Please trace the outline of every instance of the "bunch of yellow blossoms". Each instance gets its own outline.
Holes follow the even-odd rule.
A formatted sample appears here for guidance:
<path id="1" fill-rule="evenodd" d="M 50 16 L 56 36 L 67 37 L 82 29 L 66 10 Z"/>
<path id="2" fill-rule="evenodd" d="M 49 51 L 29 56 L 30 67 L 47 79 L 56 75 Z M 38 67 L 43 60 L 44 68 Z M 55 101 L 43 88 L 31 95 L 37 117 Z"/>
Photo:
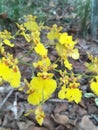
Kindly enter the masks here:
<path id="1" fill-rule="evenodd" d="M 90 82 L 90 88 L 94 93 L 95 94 L 98 96 L 98 57 L 94 57 L 92 54 L 91 56 L 88 52 L 88 56 L 90 63 L 87 63 L 85 64 L 89 72 L 92 72 L 93 76 L 94 75 Z"/>
<path id="2" fill-rule="evenodd" d="M 73 64 L 69 63 L 68 57 L 70 57 L 76 60 L 79 59 L 79 54 L 78 49 L 74 48 L 76 43 L 78 42 L 74 41 L 73 42 L 72 36 L 69 36 L 68 33 L 64 32 L 65 33 L 61 33 L 58 41 L 59 41 L 56 45 L 56 49 L 58 53 L 58 55 L 62 58 L 60 59 L 64 60 L 64 64 L 67 69 L 72 70 L 72 65 Z"/>
<path id="3" fill-rule="evenodd" d="M 57 66 L 57 64 L 53 63 L 51 63 L 50 59 L 48 56 L 48 50 L 45 46 L 45 44 L 41 42 L 40 35 L 41 30 L 46 28 L 42 25 L 38 25 L 36 21 L 36 17 L 32 16 L 33 15 L 29 15 L 26 17 L 25 15 L 26 20 L 25 21 L 22 25 L 17 24 L 20 30 L 20 35 L 23 35 L 26 40 L 32 44 L 32 47 L 39 56 L 39 60 L 33 63 L 33 65 L 38 71 L 37 75 L 33 77 L 29 84 L 28 85 L 28 101 L 29 103 L 34 105 L 38 105 L 43 103 L 50 97 L 57 87 L 57 84 L 55 79 L 53 79 L 54 73 L 50 73 L 50 71 L 55 70 L 55 69 Z M 78 49 L 75 48 L 75 46 L 77 42 L 75 41 L 73 41 L 72 36 L 68 35 L 69 34 L 65 32 L 61 33 L 62 27 L 58 27 L 55 23 L 51 28 L 47 27 L 45 27 L 48 29 L 47 38 L 49 43 L 55 45 L 55 50 L 56 48 L 57 54 L 62 58 L 60 59 L 64 61 L 65 69 L 72 70 L 72 64 L 70 63 L 68 58 L 70 57 L 74 59 L 78 59 L 79 58 L 79 54 Z M 62 96 L 70 101 L 74 101 L 77 103 L 79 103 L 81 101 L 82 93 L 78 88 L 78 87 L 80 84 L 75 81 L 77 80 L 72 80 L 74 81 L 68 84 L 66 83 L 60 88 L 62 88 L 59 93 L 59 98 L 62 98 Z M 66 82 L 69 82 L 69 80 L 67 81 L 66 79 Z M 66 87 L 66 84 L 68 85 Z"/>
<path id="4" fill-rule="evenodd" d="M 0 63 L 0 81 L 1 83 L 6 82 L 8 82 L 12 87 L 16 88 L 20 86 L 21 82 L 21 75 L 19 69 L 17 65 L 18 64 L 18 60 L 13 57 L 14 56 L 8 53 L 6 53 L 4 46 L 5 45 L 10 46 L 8 47 L 12 47 L 15 45 L 9 41 L 13 38 L 15 37 L 11 36 L 11 33 L 6 30 L 5 30 L 1 32 L 0 33 L 0 56 L 1 54 Z"/>
<path id="5" fill-rule="evenodd" d="M 9 83 L 10 83 L 11 86 L 15 88 L 19 87 L 20 86 L 20 82 L 21 76 L 18 66 L 16 65 L 17 61 L 17 59 L 15 59 L 11 56 L 13 55 L 9 55 L 9 57 L 7 58 L 4 57 L 0 59 L 0 79 L 1 77 L 2 81 L 5 81 Z"/>
<path id="6" fill-rule="evenodd" d="M 42 105 L 45 101 L 49 99 L 55 91 L 57 87 L 60 89 L 58 93 L 58 98 L 62 99 L 66 99 L 70 102 L 71 101 L 73 101 L 78 104 L 80 101 L 81 103 L 82 96 L 82 92 L 79 87 L 80 87 L 80 83 L 78 81 L 80 78 L 80 76 L 75 75 L 72 70 L 74 70 L 70 61 L 71 58 L 75 60 L 79 59 L 79 52 L 77 48 L 76 47 L 77 41 L 74 41 L 72 36 L 68 35 L 68 33 L 66 32 L 61 32 L 63 27 L 59 27 L 55 24 L 51 27 L 44 26 L 43 24 L 38 24 L 36 21 L 36 16 L 29 15 L 24 17 L 25 19 L 23 24 L 18 24 L 17 22 L 17 25 L 19 29 L 16 33 L 16 35 L 20 35 L 24 37 L 25 38 L 27 42 L 31 44 L 31 49 L 34 54 L 37 55 L 37 60 L 31 64 L 37 70 L 37 74 L 33 76 L 30 82 L 25 81 L 25 85 L 24 89 L 26 86 L 27 99 L 28 103 L 32 104 L 37 106 L 35 111 L 32 111 L 35 113 L 35 117 L 37 121 L 40 125 L 42 125 L 44 117 L 45 117 L 44 111 L 42 109 Z M 21 74 L 18 67 L 18 60 L 8 53 L 6 53 L 4 46 L 6 45 L 10 47 L 14 47 L 14 43 L 11 43 L 11 39 L 16 38 L 10 35 L 12 34 L 6 30 L 2 31 L 4 32 L 0 32 L 0 52 L 1 56 L 0 63 L 0 82 L 4 82 L 5 81 L 9 83 L 12 87 L 16 88 L 21 87 Z M 89 56 L 90 60 L 92 61 L 91 64 L 86 64 L 87 68 L 92 72 L 98 70 L 98 58 L 94 58 L 91 56 Z M 97 96 L 98 94 L 98 76 L 96 76 L 91 80 L 90 85 L 91 89 Z M 53 62 L 49 56 L 48 51 L 48 47 L 52 44 L 55 50 L 55 51 L 58 58 Z M 43 43 L 41 37 L 41 32 L 43 33 L 45 28 L 46 29 L 45 33 L 47 42 Z M 57 66 L 59 62 L 61 66 Z"/>
<path id="7" fill-rule="evenodd" d="M 82 92 L 78 87 L 80 86 L 80 82 L 79 84 L 78 81 L 80 78 L 80 76 L 76 76 L 78 77 L 74 76 L 73 72 L 71 75 L 67 75 L 67 73 L 65 70 L 64 72 L 60 71 L 61 77 L 60 79 L 61 89 L 58 94 L 58 97 L 61 99 L 67 99 L 70 103 L 70 101 L 74 101 L 78 104 L 81 100 L 82 96 Z"/>

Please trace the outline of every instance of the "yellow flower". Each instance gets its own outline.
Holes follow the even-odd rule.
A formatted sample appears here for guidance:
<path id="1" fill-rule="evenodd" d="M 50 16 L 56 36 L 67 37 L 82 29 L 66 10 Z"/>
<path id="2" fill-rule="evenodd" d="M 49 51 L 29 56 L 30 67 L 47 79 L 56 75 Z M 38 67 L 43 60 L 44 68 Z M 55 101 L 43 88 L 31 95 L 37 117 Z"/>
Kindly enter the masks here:
<path id="1" fill-rule="evenodd" d="M 29 94 L 27 99 L 30 104 L 37 105 L 40 104 L 43 99 L 42 99 L 42 94 L 39 93 L 35 91 L 33 91 L 33 89 L 32 89 L 31 93 Z M 32 92 L 33 91 L 33 92 Z"/>
<path id="2" fill-rule="evenodd" d="M 39 30 L 39 27 L 37 23 L 33 21 L 28 21 L 24 23 L 24 28 L 25 26 L 27 30 L 34 31 Z"/>
<path id="3" fill-rule="evenodd" d="M 30 90 L 31 92 L 28 97 L 28 101 L 30 104 L 37 105 L 44 101 L 46 101 L 51 95 L 55 90 L 57 86 L 56 81 L 50 78 L 50 79 L 46 77 L 47 78 L 39 77 L 35 77 L 31 80 L 30 85 Z"/>
<path id="4" fill-rule="evenodd" d="M 25 29 L 23 25 L 24 24 L 20 24 L 20 26 L 17 22 L 16 24 L 17 26 L 21 31 L 25 31 Z"/>
<path id="5" fill-rule="evenodd" d="M 64 64 L 65 66 L 68 70 L 72 70 L 72 64 L 68 62 L 70 61 L 66 60 L 68 59 L 64 60 Z"/>
<path id="6" fill-rule="evenodd" d="M 8 82 L 10 80 L 11 74 L 11 68 L 10 70 L 9 66 L 5 65 L 4 63 L 0 62 L 0 76 L 1 76 L 3 80 Z"/>
<path id="7" fill-rule="evenodd" d="M 49 66 L 50 66 L 51 62 L 49 58 L 47 57 L 42 57 L 42 60 L 37 61 L 39 62 L 34 62 L 33 65 L 35 68 L 38 68 L 42 70 L 47 71 Z"/>
<path id="8" fill-rule="evenodd" d="M 66 99 L 68 99 L 68 101 L 74 101 L 78 104 L 81 100 L 82 96 L 82 91 L 77 88 L 69 88 L 66 93 L 65 96 Z"/>
<path id="9" fill-rule="evenodd" d="M 4 39 L 4 41 L 3 42 L 7 45 L 11 47 L 14 47 L 14 43 L 13 45 L 8 39 Z"/>
<path id="10" fill-rule="evenodd" d="M 70 55 L 71 55 L 72 58 L 76 60 L 79 59 L 79 53 L 78 49 L 73 49 Z"/>
<path id="11" fill-rule="evenodd" d="M 54 76 L 53 75 L 52 73 L 48 73 L 45 71 L 44 70 L 41 74 L 40 72 L 36 75 L 39 77 L 43 79 L 50 79 Z"/>
<path id="12" fill-rule="evenodd" d="M 57 25 L 55 24 L 50 28 L 50 32 L 47 34 L 47 38 L 50 40 L 52 40 L 59 39 L 60 33 L 60 32 L 62 29 L 62 27 L 57 27 Z"/>
<path id="13" fill-rule="evenodd" d="M 24 18 L 28 21 L 33 21 L 34 22 L 36 20 L 37 16 L 32 16 L 31 14 L 29 15 L 25 15 Z"/>
<path id="14" fill-rule="evenodd" d="M 93 92 L 98 96 L 98 81 L 96 82 L 92 81 L 94 82 L 91 82 L 90 87 Z"/>
<path id="15" fill-rule="evenodd" d="M 78 104 L 81 100 L 82 96 L 82 91 L 77 88 L 77 86 L 74 88 L 68 88 L 70 87 L 66 88 L 68 87 L 63 86 L 61 90 L 59 91 L 58 96 L 60 99 L 67 99 L 70 103 L 70 101 L 74 101 Z"/>
<path id="16" fill-rule="evenodd" d="M 73 49 L 75 44 L 77 44 L 75 43 L 77 42 L 72 40 L 72 36 L 69 36 L 68 33 L 65 32 L 61 34 L 59 40 L 60 44 L 64 45 L 67 49 L 68 48 Z"/>
<path id="17" fill-rule="evenodd" d="M 35 110 L 35 114 L 36 116 L 35 117 L 39 125 L 42 125 L 45 115 L 44 112 L 40 106 L 36 108 L 38 109 Z"/>
<path id="18" fill-rule="evenodd" d="M 13 71 L 11 72 L 12 74 L 10 78 L 10 81 L 9 82 L 12 87 L 17 88 L 19 87 L 21 82 L 20 83 L 21 77 L 21 75 L 19 70 L 17 66 L 13 67 L 11 70 Z"/>
<path id="19" fill-rule="evenodd" d="M 68 57 L 67 50 L 64 46 L 59 43 L 56 44 L 56 49 L 58 54 L 62 59 L 66 59 Z"/>
<path id="20" fill-rule="evenodd" d="M 35 45 L 39 43 L 40 43 L 40 32 L 37 30 L 33 32 L 32 31 L 31 36 L 32 37 L 34 44 L 35 42 Z"/>
<path id="21" fill-rule="evenodd" d="M 47 50 L 44 46 L 43 44 L 39 43 L 38 43 L 35 48 L 36 53 L 37 53 L 42 56 L 47 56 Z"/>
<path id="22" fill-rule="evenodd" d="M 63 85 L 60 91 L 59 90 L 58 97 L 61 99 L 65 99 L 65 94 L 67 90 L 68 89 L 64 86 Z"/>
<path id="23" fill-rule="evenodd" d="M 31 41 L 31 38 L 29 34 L 27 34 L 23 31 L 22 33 L 21 31 L 21 35 L 24 36 L 24 37 L 28 43 L 29 42 Z"/>
<path id="24" fill-rule="evenodd" d="M 6 30 L 2 31 L 4 32 L 0 32 L 0 38 L 3 39 L 10 39 L 14 37 L 10 35 L 12 34 Z"/>
<path id="25" fill-rule="evenodd" d="M 11 86 L 16 88 L 20 86 L 21 75 L 18 67 L 16 66 L 14 66 L 14 62 L 12 65 L 13 60 L 12 62 L 8 59 L 6 59 L 3 57 L 0 61 L 0 77 L 5 81 L 9 83 L 10 83 Z M 15 61 L 16 62 L 16 59 Z"/>
<path id="26" fill-rule="evenodd" d="M 68 33 L 64 32 L 66 33 L 62 33 L 60 37 L 59 41 L 61 44 L 65 44 L 66 41 L 65 40 L 67 39 L 68 35 Z"/>

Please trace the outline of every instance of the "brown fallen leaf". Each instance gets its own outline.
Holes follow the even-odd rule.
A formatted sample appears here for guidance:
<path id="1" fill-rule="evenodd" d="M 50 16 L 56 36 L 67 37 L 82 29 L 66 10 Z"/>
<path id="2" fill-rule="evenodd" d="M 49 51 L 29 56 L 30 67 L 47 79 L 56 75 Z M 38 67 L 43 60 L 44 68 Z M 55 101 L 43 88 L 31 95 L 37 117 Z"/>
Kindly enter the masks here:
<path id="1" fill-rule="evenodd" d="M 52 117 L 56 123 L 60 124 L 65 125 L 69 122 L 69 120 L 68 116 L 59 114 L 59 113 L 52 115 Z"/>
<path id="2" fill-rule="evenodd" d="M 69 106 L 65 103 L 59 103 L 61 104 L 57 104 L 56 109 L 55 107 L 54 113 L 59 113 L 63 111 L 67 111 L 66 110 L 68 107 Z"/>
<path id="3" fill-rule="evenodd" d="M 55 123 L 51 116 L 48 114 L 46 114 L 45 117 L 43 124 L 43 126 L 50 130 L 54 130 L 55 128 Z"/>
<path id="4" fill-rule="evenodd" d="M 13 112 L 10 111 L 4 115 L 4 117 L 3 121 L 2 126 L 6 128 L 11 128 L 11 130 L 15 129 L 13 130 L 19 130 L 19 128 L 16 120 L 14 120 L 14 116 Z"/>
<path id="5" fill-rule="evenodd" d="M 65 127 L 65 126 L 60 125 L 55 129 L 58 130 L 66 130 Z"/>
<path id="6" fill-rule="evenodd" d="M 47 128 L 43 127 L 37 127 L 33 125 L 29 126 L 27 130 L 49 130 Z"/>
<path id="7" fill-rule="evenodd" d="M 77 130 L 98 130 L 98 129 L 89 118 L 89 116 L 85 115 L 84 117 L 83 115 L 81 122 L 76 126 L 78 127 Z"/>
<path id="8" fill-rule="evenodd" d="M 18 121 L 19 130 L 23 130 L 21 129 L 26 130 L 28 130 L 28 127 L 32 125 L 33 127 L 35 125 L 33 121 L 27 120 L 24 122 Z"/>

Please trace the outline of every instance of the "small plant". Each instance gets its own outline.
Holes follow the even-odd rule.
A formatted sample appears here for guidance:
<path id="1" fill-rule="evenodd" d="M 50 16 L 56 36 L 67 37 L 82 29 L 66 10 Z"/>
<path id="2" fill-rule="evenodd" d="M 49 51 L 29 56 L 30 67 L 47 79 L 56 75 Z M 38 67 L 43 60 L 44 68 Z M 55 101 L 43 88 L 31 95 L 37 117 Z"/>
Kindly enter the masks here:
<path id="1" fill-rule="evenodd" d="M 44 111 L 42 110 L 42 106 L 44 102 L 50 98 L 57 88 L 58 88 L 59 92 L 58 93 L 58 98 L 62 99 L 66 99 L 70 102 L 73 101 L 78 104 L 82 99 L 82 90 L 80 87 L 79 79 L 82 77 L 82 74 L 75 74 L 73 70 L 73 66 L 69 59 L 71 59 L 75 60 L 79 59 L 79 51 L 76 47 L 77 41 L 72 39 L 74 38 L 66 33 L 68 32 L 62 32 L 63 27 L 59 26 L 59 28 L 55 23 L 52 27 L 46 26 L 45 26 L 36 22 L 36 16 L 28 15 L 24 17 L 25 21 L 21 24 L 17 23 L 18 30 L 14 36 L 10 35 L 12 34 L 6 30 L 0 32 L 0 53 L 2 57 L 1 56 L 0 63 L 0 83 L 2 84 L 5 82 L 9 83 L 13 88 L 15 88 L 20 91 L 25 91 L 27 95 L 27 99 L 28 103 L 36 106 L 36 109 L 31 112 L 35 113 L 35 117 L 37 121 L 40 125 L 42 125 L 45 115 Z M 11 43 L 11 39 L 15 39 L 17 35 L 20 36 L 24 37 L 28 43 L 29 45 L 30 43 L 31 48 L 30 52 L 35 54 L 38 57 L 36 61 L 32 63 L 32 69 L 33 67 L 37 70 L 37 74 L 31 77 L 31 81 L 29 83 L 25 78 L 24 81 L 24 86 L 20 84 L 22 83 L 21 78 L 22 76 L 17 63 L 21 62 L 11 54 L 8 52 L 6 52 L 5 45 L 9 46 L 10 48 L 14 47 L 14 43 Z M 55 61 L 51 61 L 50 56 L 49 58 L 48 46 L 53 46 L 53 48 L 56 52 L 58 57 Z M 96 80 L 92 79 L 91 82 L 91 90 L 97 95 L 98 95 L 97 88 L 98 81 L 98 77 L 96 74 L 95 79 Z M 43 30 L 47 32 L 46 37 L 46 38 L 48 42 L 46 43 L 42 42 L 41 32 L 43 31 Z M 97 58 L 91 58 L 92 63 L 93 61 L 93 65 L 97 65 Z M 90 64 L 86 63 L 87 67 L 91 69 Z"/>

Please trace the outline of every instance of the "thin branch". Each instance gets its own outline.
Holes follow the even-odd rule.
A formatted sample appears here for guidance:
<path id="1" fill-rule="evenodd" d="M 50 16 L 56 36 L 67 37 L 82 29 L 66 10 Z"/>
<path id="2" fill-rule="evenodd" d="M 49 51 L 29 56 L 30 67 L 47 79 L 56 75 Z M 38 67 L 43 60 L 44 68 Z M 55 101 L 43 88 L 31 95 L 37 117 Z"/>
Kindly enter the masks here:
<path id="1" fill-rule="evenodd" d="M 8 99 L 11 95 L 13 93 L 14 89 L 11 89 L 11 90 L 7 95 L 3 101 L 0 105 L 0 110 L 1 110 Z"/>

